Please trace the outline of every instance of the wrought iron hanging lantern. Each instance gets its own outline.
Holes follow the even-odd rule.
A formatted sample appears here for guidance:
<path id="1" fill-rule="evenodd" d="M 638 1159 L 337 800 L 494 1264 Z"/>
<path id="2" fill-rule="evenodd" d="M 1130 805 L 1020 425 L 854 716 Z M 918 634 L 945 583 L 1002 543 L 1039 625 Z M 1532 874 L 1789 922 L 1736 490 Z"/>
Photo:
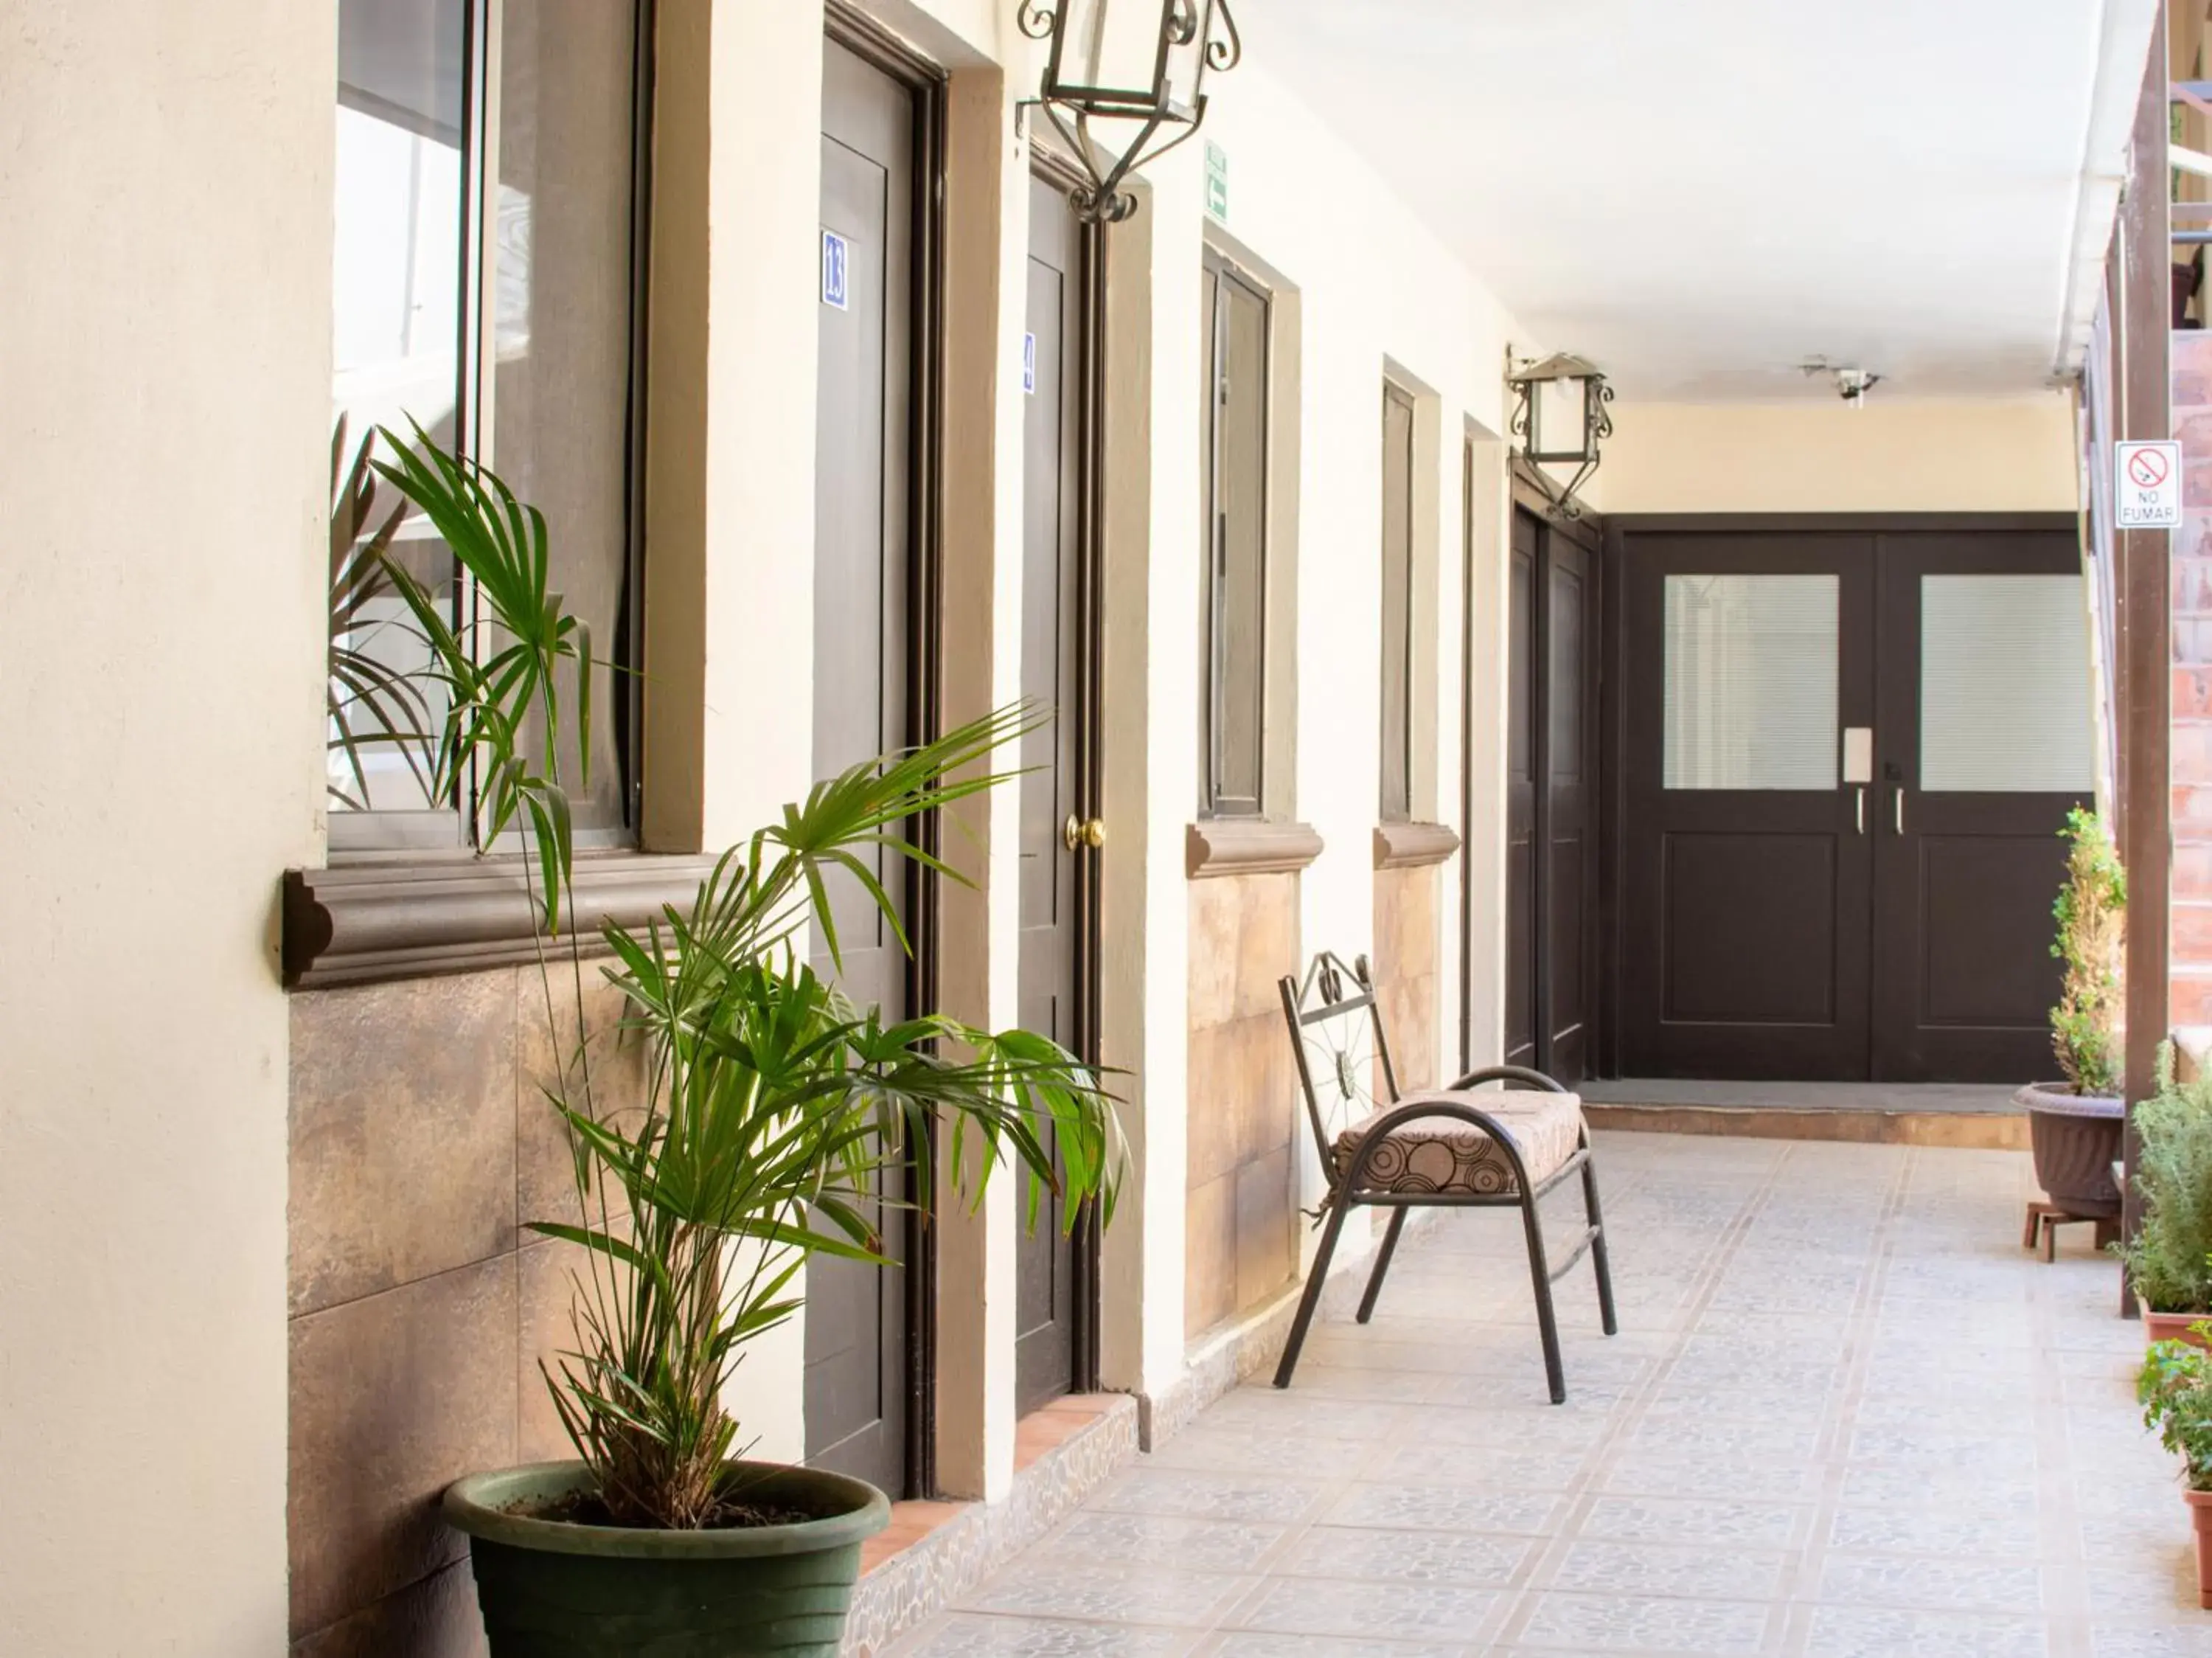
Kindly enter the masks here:
<path id="1" fill-rule="evenodd" d="M 1615 396 L 1602 372 L 1583 358 L 1562 352 L 1513 369 L 1510 350 L 1507 381 L 1515 399 L 1509 424 L 1517 456 L 1532 466 L 1574 466 L 1577 470 L 1555 497 L 1564 516 L 1578 517 L 1582 509 L 1576 494 L 1601 464 L 1601 445 L 1614 430 L 1607 406 Z"/>
<path id="2" fill-rule="evenodd" d="M 1017 21 L 1029 38 L 1049 40 L 1049 52 L 1038 100 L 1088 178 L 1073 194 L 1077 210 L 1091 220 L 1117 223 L 1134 212 L 1137 200 L 1121 186 L 1137 169 L 1190 138 L 1205 119 L 1206 74 L 1234 69 L 1241 57 L 1241 42 L 1226 0 L 1021 0 Z M 1116 123 L 1127 142 L 1116 145 L 1093 132 L 1093 123 Z"/>

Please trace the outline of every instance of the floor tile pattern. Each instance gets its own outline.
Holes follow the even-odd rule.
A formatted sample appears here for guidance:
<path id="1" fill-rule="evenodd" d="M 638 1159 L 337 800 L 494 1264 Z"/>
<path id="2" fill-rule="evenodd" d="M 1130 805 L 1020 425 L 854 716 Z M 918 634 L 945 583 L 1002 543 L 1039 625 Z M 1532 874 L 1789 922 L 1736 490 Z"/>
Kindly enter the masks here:
<path id="1" fill-rule="evenodd" d="M 1318 1326 L 1291 1390 L 1240 1387 L 896 1652 L 904 1658 L 977 1655 L 1176 1655 L 1180 1658 L 1559 1658 L 1562 1654 L 1825 1658 L 2212 1658 L 2212 1614 L 2196 1608 L 2189 1525 L 2167 1459 L 2136 1427 L 2130 1387 L 2142 1326 L 2115 1318 L 2116 1270 L 2071 1239 L 2050 1266 L 2016 1248 L 2022 1204 L 2033 1191 L 2027 1157 L 2014 1152 L 1619 1134 L 1599 1141 L 1623 1331 L 1603 1338 L 1586 1268 L 1561 1284 L 1570 1400 L 1547 1405 L 1516 1216 L 1504 1211 L 1451 1216 L 1403 1250 L 1370 1326 Z"/>

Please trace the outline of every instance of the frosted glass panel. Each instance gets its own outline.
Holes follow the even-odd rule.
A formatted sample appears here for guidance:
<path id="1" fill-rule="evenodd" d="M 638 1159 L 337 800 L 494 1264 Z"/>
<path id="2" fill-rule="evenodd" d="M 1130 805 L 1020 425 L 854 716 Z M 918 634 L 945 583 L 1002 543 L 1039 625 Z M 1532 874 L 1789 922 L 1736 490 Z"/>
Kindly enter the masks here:
<path id="1" fill-rule="evenodd" d="M 1669 575 L 1665 581 L 1664 787 L 1670 789 L 1831 789 L 1838 783 L 1838 577 L 1833 575 Z"/>
<path id="2" fill-rule="evenodd" d="M 1921 789 L 1934 792 L 2087 792 L 2094 785 L 2092 705 L 2085 600 L 2080 576 L 2066 575 L 1933 575 L 1922 577 Z"/>

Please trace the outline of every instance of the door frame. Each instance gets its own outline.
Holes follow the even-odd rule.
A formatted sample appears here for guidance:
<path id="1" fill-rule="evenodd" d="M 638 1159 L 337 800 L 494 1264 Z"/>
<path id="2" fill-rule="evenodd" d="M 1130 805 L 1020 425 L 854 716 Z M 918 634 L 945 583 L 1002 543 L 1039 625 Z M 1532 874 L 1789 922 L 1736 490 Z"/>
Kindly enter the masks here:
<path id="1" fill-rule="evenodd" d="M 1106 283 L 1109 243 L 1102 224 L 1080 217 L 1079 310 L 1083 325 L 1074 343 L 1079 355 L 1078 400 L 1084 424 L 1075 449 L 1079 472 L 1075 491 L 1079 517 L 1077 598 L 1080 696 L 1076 785 L 1084 817 L 1103 816 L 1103 600 L 1104 444 L 1106 407 Z M 1103 923 L 1101 857 L 1079 856 L 1077 870 L 1077 1058 L 1096 1067 L 1100 1062 L 1102 1018 L 1100 954 Z M 1093 1393 L 1100 1387 L 1103 1279 L 1100 1231 L 1095 1204 L 1085 1205 L 1078 1220 L 1072 1251 L 1074 1266 L 1072 1392 Z M 1031 146 L 1031 173 L 1048 184 L 1070 192 L 1086 185 L 1086 174 L 1041 136 Z"/>
<path id="2" fill-rule="evenodd" d="M 1601 608 L 1603 680 L 1600 727 L 1600 837 L 1597 1039 L 1593 1077 L 1620 1077 L 1627 850 L 1625 833 L 1628 769 L 1626 745 L 1626 694 L 1628 647 L 1619 603 L 1606 602 Z M 1608 596 L 1622 592 L 1632 539 L 1640 534 L 1759 534 L 2063 532 L 2079 536 L 2079 517 L 2071 512 L 1711 513 L 1615 514 L 1604 520 L 1601 593 Z"/>
<path id="3" fill-rule="evenodd" d="M 948 71 L 843 0 L 827 0 L 823 36 L 911 89 L 915 95 L 914 308 L 910 369 L 912 438 L 908 467 L 909 576 L 908 704 L 915 741 L 930 741 L 943 733 L 943 588 L 942 518 L 945 292 L 945 182 Z M 919 1496 L 935 1496 L 938 1283 L 937 1229 L 924 1223 L 920 1207 L 907 1210 L 902 1228 L 907 1355 L 905 1457 L 908 1490 Z M 910 1006 L 925 1010 L 939 1005 L 941 881 L 927 866 L 909 862 L 906 872 L 910 951 L 908 970 Z M 923 1194 L 933 1198 L 938 1138 L 933 1132 L 911 1167 Z M 942 826 L 933 814 L 915 826 L 915 843 L 933 857 L 940 850 Z"/>

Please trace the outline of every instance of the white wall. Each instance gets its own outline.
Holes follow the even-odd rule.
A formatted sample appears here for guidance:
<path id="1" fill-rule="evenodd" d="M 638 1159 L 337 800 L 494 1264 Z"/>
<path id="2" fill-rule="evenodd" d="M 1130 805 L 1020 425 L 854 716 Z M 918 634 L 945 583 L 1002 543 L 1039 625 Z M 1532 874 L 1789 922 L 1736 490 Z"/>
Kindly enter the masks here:
<path id="1" fill-rule="evenodd" d="M 1146 171 L 1139 218 L 1110 231 L 1109 444 L 1107 529 L 1107 1060 L 1136 1073 L 1123 1084 L 1140 1163 L 1117 1228 L 1106 1241 L 1104 1358 L 1109 1385 L 1159 1389 L 1182 1367 L 1182 1272 L 1187 1065 L 1188 889 L 1182 875 L 1183 827 L 1194 814 L 1200 680 L 1199 272 L 1205 237 L 1223 234 L 1295 290 L 1303 395 L 1298 512 L 1297 814 L 1321 831 L 1328 848 L 1304 878 L 1304 943 L 1358 952 L 1372 945 L 1371 840 L 1379 781 L 1381 393 L 1386 366 L 1395 364 L 1434 394 L 1439 455 L 1420 485 L 1440 556 L 1428 637 L 1443 706 L 1426 722 L 1440 818 L 1462 827 L 1459 702 L 1463 652 L 1461 434 L 1470 422 L 1500 430 L 1505 347 L 1539 348 L 1364 163 L 1256 63 L 1221 81 L 1204 137 Z M 964 78 L 1004 72 L 1016 91 L 1034 82 L 1036 50 L 975 0 L 878 0 L 870 10 L 953 69 L 957 128 Z M 994 475 L 976 480 L 1002 514 L 1018 515 L 1018 430 L 973 393 L 953 405 L 951 491 L 987 434 L 1002 448 Z M 1004 309 L 997 335 L 960 299 L 969 338 L 949 372 L 981 362 L 1009 383 L 1018 372 L 1019 324 Z M 1450 1058 L 1456 1058 L 1459 864 L 1442 872 L 1446 987 L 1437 1023 Z M 985 614 L 1019 604 L 1018 570 L 1006 570 L 950 622 L 957 637 L 990 637 Z M 1209 232 L 1202 182 L 1206 142 L 1227 153 L 1231 203 L 1226 223 Z M 1480 625 L 1494 631 L 1504 605 L 1493 525 L 1483 533 Z M 1027 232 L 1024 192 L 1006 190 L 997 233 L 1018 251 Z M 1483 890 L 1503 884 L 1498 838 L 1482 832 L 1476 849 Z M 1486 937 L 1476 969 L 1484 996 L 1495 999 L 1497 939 Z M 1002 308 L 1019 306 L 1018 261 L 1001 259 Z M 995 1442 L 1003 1430 L 987 1411 L 962 1430 Z M 1502 516 L 1505 492 L 1490 478 L 1479 497 Z M 963 1244 L 989 1283 L 990 1249 Z M 995 1443 L 978 1485 L 997 1489 Z M 982 927 L 969 937 L 1005 948 L 999 930 Z M 1018 563 L 1018 539 L 1000 536 L 1000 557 Z M 971 516 L 967 539 L 992 533 Z"/>
<path id="2" fill-rule="evenodd" d="M 2077 502 L 2077 448 L 2070 399 L 2062 392 L 2013 399 L 1919 400 L 1876 389 L 1856 411 L 1832 398 L 1784 404 L 1680 405 L 1619 403 L 1614 406 L 1615 436 L 1607 445 L 1591 497 L 1603 510 L 1618 513 L 1746 512 L 2074 511 Z"/>
<path id="3" fill-rule="evenodd" d="M 282 0 L 106 0 L 11 8 L 0 37 L 0 469 L 8 534 L 0 567 L 0 900 L 15 930 L 0 974 L 0 1461 L 16 1495 L 0 1528 L 0 1649 L 24 1655 L 277 1654 L 285 1643 L 287 1009 L 274 964 L 274 907 L 280 871 L 319 858 L 322 731 L 319 721 L 328 436 L 333 8 Z"/>
<path id="4" fill-rule="evenodd" d="M 1459 708 L 1464 660 L 1462 436 L 1469 425 L 1502 431 L 1505 350 L 1540 349 L 1487 290 L 1326 125 L 1258 64 L 1249 62 L 1218 84 L 1203 139 L 1171 158 L 1168 167 L 1195 179 L 1209 139 L 1225 154 L 1230 189 L 1226 232 L 1298 289 L 1304 403 L 1298 537 L 1298 815 L 1321 832 L 1327 850 L 1303 877 L 1303 948 L 1350 954 L 1371 948 L 1374 896 L 1371 840 L 1379 806 L 1381 654 L 1381 394 L 1387 364 L 1399 368 L 1436 397 L 1441 442 L 1416 509 L 1437 526 L 1437 590 L 1418 649 L 1435 654 L 1440 708 L 1422 729 L 1431 742 L 1438 817 L 1463 833 Z M 1461 858 L 1473 856 L 1479 897 L 1503 885 L 1502 845 L 1478 822 L 1474 844 L 1441 871 L 1443 995 L 1437 1023 L 1447 1065 L 1457 1060 Z M 1494 533 L 1475 536 L 1486 560 L 1476 570 L 1477 661 L 1497 661 L 1504 570 Z M 1200 704 L 1195 650 L 1157 664 L 1152 692 L 1168 716 L 1188 723 Z M 1180 446 L 1197 456 L 1196 399 L 1157 412 L 1158 441 L 1170 460 Z M 1486 1007 L 1498 994 L 1495 933 L 1477 940 L 1476 983 Z M 1194 495 L 1175 505 L 1192 561 L 1200 514 Z M 1486 510 L 1503 514 L 1507 495 L 1486 477 L 1475 494 Z M 1305 1146 L 1306 1204 L 1322 1190 L 1318 1161 Z M 1195 311 L 1170 325 L 1198 337 Z M 1478 449 L 1484 466 L 1503 464 L 1494 445 Z M 1494 800 L 1494 788 L 1478 783 L 1478 806 Z M 1195 602 L 1195 562 L 1185 587 Z"/>

